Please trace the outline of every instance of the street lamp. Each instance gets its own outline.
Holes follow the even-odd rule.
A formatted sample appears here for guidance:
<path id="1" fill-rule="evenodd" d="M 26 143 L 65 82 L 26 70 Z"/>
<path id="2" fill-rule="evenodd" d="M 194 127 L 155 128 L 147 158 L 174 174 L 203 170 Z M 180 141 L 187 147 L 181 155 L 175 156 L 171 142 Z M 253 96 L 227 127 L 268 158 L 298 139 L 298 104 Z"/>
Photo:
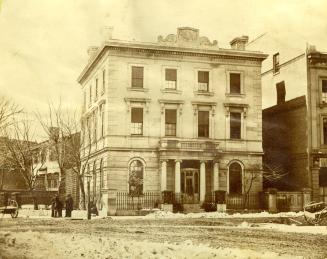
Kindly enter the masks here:
<path id="1" fill-rule="evenodd" d="M 87 182 L 87 186 L 88 198 L 87 213 L 87 219 L 90 220 L 91 218 L 91 214 L 90 199 L 90 183 L 92 176 L 90 173 L 89 173 L 85 174 L 85 175 Z"/>

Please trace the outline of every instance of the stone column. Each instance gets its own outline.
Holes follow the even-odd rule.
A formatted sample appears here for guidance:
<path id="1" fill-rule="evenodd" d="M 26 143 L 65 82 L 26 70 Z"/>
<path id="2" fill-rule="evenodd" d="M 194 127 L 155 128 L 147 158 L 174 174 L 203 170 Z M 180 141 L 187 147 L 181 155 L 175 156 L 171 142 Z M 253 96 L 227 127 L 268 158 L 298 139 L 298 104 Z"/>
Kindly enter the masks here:
<path id="1" fill-rule="evenodd" d="M 214 163 L 213 174 L 213 191 L 215 191 L 219 190 L 219 163 L 215 161 Z"/>
<path id="2" fill-rule="evenodd" d="M 161 163 L 161 191 L 163 191 L 167 190 L 167 161 L 165 160 L 164 159 Z"/>
<path id="3" fill-rule="evenodd" d="M 206 183 L 205 166 L 205 161 L 201 161 L 200 164 L 200 201 L 201 203 L 204 202 L 205 198 L 206 190 Z"/>
<path id="4" fill-rule="evenodd" d="M 181 178 L 180 165 L 181 161 L 179 160 L 175 160 L 175 193 L 178 194 L 181 192 Z"/>

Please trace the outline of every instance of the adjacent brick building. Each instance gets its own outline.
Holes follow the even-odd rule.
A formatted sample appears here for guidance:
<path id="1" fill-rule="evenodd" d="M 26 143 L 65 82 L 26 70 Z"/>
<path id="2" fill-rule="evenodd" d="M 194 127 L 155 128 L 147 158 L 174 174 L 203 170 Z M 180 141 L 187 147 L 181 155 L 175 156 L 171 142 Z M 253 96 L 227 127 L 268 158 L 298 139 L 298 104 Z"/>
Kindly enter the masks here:
<path id="1" fill-rule="evenodd" d="M 242 194 L 248 170 L 262 167 L 262 147 L 261 62 L 267 57 L 263 53 L 244 49 L 249 37 L 243 36 L 232 40 L 230 49 L 219 48 L 216 41 L 211 42 L 207 37 L 200 36 L 199 30 L 187 27 L 178 28 L 177 34 L 171 34 L 165 37 L 159 36 L 156 43 L 117 40 L 112 38 L 109 30 L 101 46 L 89 48 L 89 61 L 78 80 L 81 85 L 84 96 L 82 121 L 83 121 L 82 137 L 86 142 L 80 154 L 88 172 L 92 173 L 91 192 L 93 199 L 105 206 L 108 198 L 108 191 L 114 190 L 131 193 L 136 190 L 140 193 L 170 191 L 182 196 L 185 202 L 200 203 L 204 201 L 206 193 L 217 190 L 225 190 L 231 194 Z M 251 192 L 256 193 L 262 190 L 262 179 L 260 175 L 255 181 Z M 133 174 L 140 184 L 135 186 L 131 178 Z"/>
<path id="2" fill-rule="evenodd" d="M 279 164 L 288 170 L 287 184 L 283 188 L 295 189 L 311 188 L 314 200 L 327 200 L 327 53 L 320 52 L 313 46 L 301 44 L 301 40 L 287 42 L 283 39 L 267 34 L 261 36 L 249 44 L 248 48 L 253 48 L 269 52 L 269 57 L 263 62 L 262 71 L 262 81 L 263 95 L 265 108 L 263 112 L 263 143 L 266 162 L 274 164 Z"/>

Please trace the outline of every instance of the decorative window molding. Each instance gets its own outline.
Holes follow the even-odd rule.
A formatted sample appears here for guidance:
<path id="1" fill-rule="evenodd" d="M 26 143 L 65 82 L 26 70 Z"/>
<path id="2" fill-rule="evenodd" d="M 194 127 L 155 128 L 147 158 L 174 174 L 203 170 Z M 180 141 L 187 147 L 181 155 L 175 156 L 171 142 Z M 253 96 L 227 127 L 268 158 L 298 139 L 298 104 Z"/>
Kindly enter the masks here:
<path id="1" fill-rule="evenodd" d="M 195 77 L 194 94 L 197 95 L 204 95 L 213 96 L 214 94 L 213 89 L 212 70 L 207 68 L 196 68 L 195 71 L 194 75 Z"/>
<path id="2" fill-rule="evenodd" d="M 166 134 L 166 125 L 165 110 L 176 110 L 176 136 L 173 137 L 178 137 L 182 135 L 182 126 L 181 128 L 182 123 L 182 119 L 183 107 L 184 101 L 178 100 L 169 100 L 159 99 L 158 102 L 160 103 L 161 113 L 161 137 L 172 137 L 167 135 Z"/>
<path id="3" fill-rule="evenodd" d="M 146 75 L 150 74 L 148 72 L 148 68 L 145 63 L 129 63 L 128 66 L 127 70 L 128 74 L 128 82 L 127 89 L 130 91 L 148 91 L 148 76 Z M 142 87 L 133 87 L 132 84 L 132 75 L 133 67 L 136 67 L 143 68 L 143 80 Z"/>
<path id="4" fill-rule="evenodd" d="M 327 106 L 327 77 L 320 77 L 322 76 L 318 77 L 319 96 L 319 102 L 321 107 Z"/>
<path id="5" fill-rule="evenodd" d="M 233 97 L 241 97 L 245 96 L 244 78 L 244 72 L 239 70 L 227 70 L 226 73 L 226 83 L 227 81 L 226 88 L 226 96 Z M 238 74 L 240 78 L 239 77 L 240 83 L 240 92 L 238 93 L 235 91 L 231 91 L 231 76 L 236 75 L 234 74 Z"/>
<path id="6" fill-rule="evenodd" d="M 241 172 L 240 173 L 241 183 L 240 190 L 242 195 L 244 192 L 244 185 L 243 181 L 244 177 L 244 167 L 243 163 L 238 160 L 233 160 L 231 161 L 230 161 L 227 168 L 228 168 L 227 177 L 227 193 L 231 194 L 230 193 L 231 189 L 230 186 L 230 171 L 231 167 L 238 166 L 239 166 Z M 235 189 L 235 186 L 234 187 Z"/>
<path id="7" fill-rule="evenodd" d="M 247 113 L 249 105 L 248 104 L 228 103 L 224 103 L 226 119 L 226 135 L 225 135 L 227 139 L 239 141 L 244 140 L 246 137 L 246 121 Z M 240 138 L 233 138 L 232 139 L 230 129 L 231 131 L 231 113 L 241 113 Z"/>
<path id="8" fill-rule="evenodd" d="M 149 111 L 149 104 L 151 101 L 151 99 L 147 98 L 124 98 L 125 101 L 127 105 L 127 112 L 129 113 L 131 109 L 131 105 L 133 107 L 141 107 L 145 109 L 146 113 L 150 112 Z"/>
<path id="9" fill-rule="evenodd" d="M 215 115 L 215 111 L 217 103 L 215 102 L 196 101 L 192 101 L 191 103 L 193 107 L 193 112 L 194 116 L 193 123 L 193 137 L 198 139 L 199 135 L 199 129 L 198 125 L 199 121 L 198 112 L 201 111 L 208 111 L 209 113 L 209 130 L 207 139 L 208 138 L 215 138 L 215 118 L 214 120 Z"/>

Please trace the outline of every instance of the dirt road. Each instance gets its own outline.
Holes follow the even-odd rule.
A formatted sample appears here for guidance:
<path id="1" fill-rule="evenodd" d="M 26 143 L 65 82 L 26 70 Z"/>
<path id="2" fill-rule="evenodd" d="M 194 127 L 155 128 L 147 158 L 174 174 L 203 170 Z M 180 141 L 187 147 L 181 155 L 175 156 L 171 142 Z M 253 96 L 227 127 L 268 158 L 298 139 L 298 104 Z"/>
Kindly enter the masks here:
<path id="1" fill-rule="evenodd" d="M 187 240 L 194 246 L 202 244 L 205 244 L 214 249 L 228 248 L 247 249 L 261 253 L 273 252 L 280 256 L 302 256 L 306 258 L 323 258 L 327 257 L 327 235 L 281 232 L 274 230 L 255 228 L 259 221 L 249 223 L 249 227 L 240 227 L 241 219 L 234 220 L 228 219 L 179 219 L 123 220 L 101 219 L 88 221 L 84 220 L 44 219 L 18 219 L 15 220 L 7 219 L 0 220 L 0 229 L 2 233 L 8 233 L 15 238 L 14 244 L 10 244 L 11 241 L 0 240 L 0 251 L 4 258 L 25 258 L 32 258 L 36 258 L 31 250 L 33 249 L 32 238 L 30 243 L 21 241 L 20 246 L 16 244 L 20 238 L 20 233 L 24 232 L 31 231 L 43 234 L 51 233 L 60 237 L 68 236 L 100 238 L 110 238 L 110 242 L 116 239 L 122 240 L 127 243 L 136 241 L 157 243 L 162 244 L 166 242 L 173 244 L 181 244 Z M 47 242 L 40 242 L 41 238 L 38 242 L 38 247 L 46 249 L 49 248 Z M 106 258 L 116 258 L 110 256 Z M 207 258 L 201 256 L 197 258 Z M 96 252 L 97 247 L 93 248 Z M 46 239 L 46 235 L 42 238 Z"/>

